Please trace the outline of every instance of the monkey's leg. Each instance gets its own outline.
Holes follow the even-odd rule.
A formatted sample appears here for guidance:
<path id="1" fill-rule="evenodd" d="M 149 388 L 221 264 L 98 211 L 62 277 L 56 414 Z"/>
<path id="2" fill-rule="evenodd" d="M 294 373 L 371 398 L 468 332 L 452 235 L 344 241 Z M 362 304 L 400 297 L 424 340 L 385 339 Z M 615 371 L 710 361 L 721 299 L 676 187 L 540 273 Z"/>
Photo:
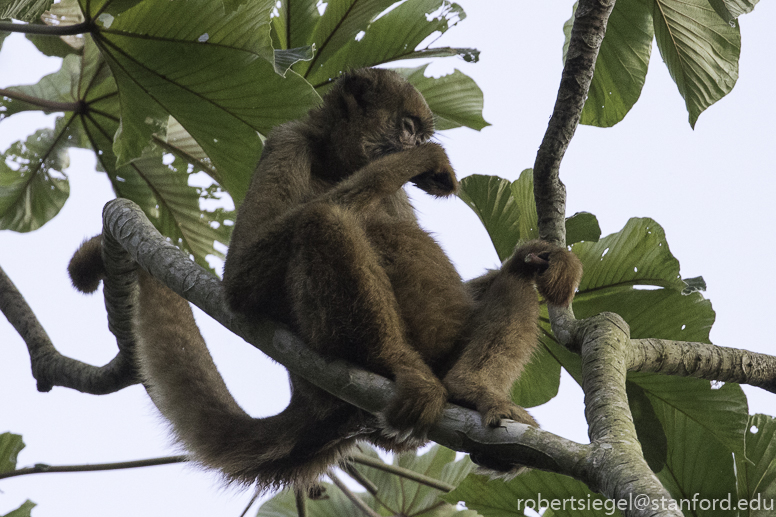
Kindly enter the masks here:
<path id="1" fill-rule="evenodd" d="M 328 204 L 311 205 L 297 223 L 293 244 L 295 252 L 288 270 L 287 284 L 297 328 L 312 348 L 327 356 L 349 359 L 379 373 L 394 376 L 399 392 L 383 416 L 388 428 L 404 437 L 410 434 L 421 437 L 440 415 L 447 399 L 445 388 L 419 354 L 408 345 L 398 306 L 390 281 L 359 222 L 358 216 L 342 208 Z"/>
<path id="2" fill-rule="evenodd" d="M 476 299 L 474 312 L 470 318 L 461 355 L 443 379 L 452 399 L 475 407 L 482 416 L 483 424 L 494 427 L 499 425 L 502 419 L 509 419 L 539 427 L 534 419 L 522 408 L 512 402 L 510 396 L 511 387 L 529 361 L 538 341 L 538 300 L 536 290 L 529 280 L 501 271 L 491 273 L 468 284 Z"/>

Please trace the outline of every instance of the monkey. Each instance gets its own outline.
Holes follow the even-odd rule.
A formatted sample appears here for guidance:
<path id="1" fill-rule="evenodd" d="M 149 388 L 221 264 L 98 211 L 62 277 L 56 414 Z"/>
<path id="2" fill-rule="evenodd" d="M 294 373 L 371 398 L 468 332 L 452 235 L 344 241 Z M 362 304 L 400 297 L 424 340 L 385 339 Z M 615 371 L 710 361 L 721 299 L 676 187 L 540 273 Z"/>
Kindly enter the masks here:
<path id="1" fill-rule="evenodd" d="M 538 427 L 528 412 L 511 401 L 510 392 L 538 344 L 539 293 L 549 305 L 569 306 L 583 273 L 580 260 L 566 248 L 535 240 L 523 244 L 497 269 L 464 283 L 440 245 L 420 226 L 403 186 L 411 183 L 432 196 L 443 197 L 455 194 L 459 184 L 443 147 L 430 140 L 434 132 L 433 115 L 422 95 L 397 73 L 383 69 L 360 69 L 343 74 L 307 117 L 283 124 L 271 131 L 245 197 L 238 211 L 223 271 L 224 296 L 231 310 L 248 318 L 269 317 L 293 330 L 315 351 L 329 359 L 344 359 L 394 380 L 397 394 L 378 418 L 359 410 L 291 372 L 292 395 L 288 407 L 275 417 L 252 419 L 233 400 L 217 371 L 184 301 L 142 271 L 135 320 L 138 368 L 154 403 L 171 423 L 175 435 L 201 465 L 221 471 L 227 481 L 264 489 L 292 485 L 299 490 L 314 489 L 320 476 L 345 458 L 358 440 L 364 440 L 398 453 L 421 445 L 449 400 L 479 411 L 483 424 L 494 428 L 507 419 Z M 76 263 L 99 262 L 86 260 L 93 248 L 73 256 Z M 499 471 L 513 466 L 495 465 Z"/>

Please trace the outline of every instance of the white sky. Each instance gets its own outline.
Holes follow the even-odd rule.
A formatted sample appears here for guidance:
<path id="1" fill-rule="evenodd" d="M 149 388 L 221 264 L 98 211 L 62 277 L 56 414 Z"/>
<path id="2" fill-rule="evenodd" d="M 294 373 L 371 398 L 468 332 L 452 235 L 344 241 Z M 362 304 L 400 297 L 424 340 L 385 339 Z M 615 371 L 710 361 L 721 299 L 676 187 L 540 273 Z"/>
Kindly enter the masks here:
<path id="1" fill-rule="evenodd" d="M 611 129 L 579 128 L 563 163 L 560 174 L 569 191 L 568 214 L 583 210 L 597 214 L 604 235 L 620 230 L 630 216 L 651 216 L 665 228 L 671 250 L 681 263 L 683 277 L 704 276 L 718 318 L 711 335 L 716 344 L 765 352 L 771 351 L 771 293 L 776 282 L 772 267 L 775 182 L 773 178 L 776 106 L 769 93 L 776 81 L 772 38 L 776 7 L 772 2 L 760 2 L 754 13 L 741 19 L 743 37 L 740 78 L 732 93 L 700 116 L 694 131 L 689 127 L 684 106 L 655 46 L 643 96 L 623 122 Z M 475 47 L 483 51 L 478 65 L 452 59 L 431 66 L 430 72 L 441 75 L 457 67 L 475 79 L 485 94 L 484 116 L 492 125 L 479 133 L 463 128 L 440 135 L 460 178 L 477 172 L 515 179 L 524 168 L 531 167 L 554 103 L 561 69 L 562 26 L 571 13 L 572 1 L 534 2 L 458 0 L 469 16 L 440 40 L 439 45 Z M 19 464 L 78 464 L 141 459 L 173 453 L 162 421 L 139 385 L 102 398 L 57 387 L 47 395 L 36 392 L 25 345 L 5 319 L 0 318 L 0 429 L 22 434 L 28 447 L 20 454 Z M 0 263 L 30 304 L 61 353 L 95 364 L 104 364 L 115 355 L 115 342 L 107 329 L 101 296 L 84 297 L 71 290 L 64 267 L 81 240 L 100 231 L 101 206 L 113 196 L 105 175 L 94 173 L 94 160 L 87 152 L 73 152 L 70 170 L 71 197 L 55 219 L 31 235 L 0 232 Z M 25 476 L 0 482 L 0 516 L 29 499 L 37 503 L 35 517 L 170 515 L 239 515 L 251 494 L 219 489 L 216 477 L 189 467 L 167 466 L 126 471 Z M 202 315 L 199 322 L 218 365 L 239 402 L 254 416 L 271 415 L 285 407 L 288 395 L 285 371 Z M 497 265 L 496 254 L 476 217 L 461 201 L 431 201 L 421 194 L 416 197 L 423 224 L 438 237 L 466 279 Z M 7 38 L 0 59 L 0 86 L 28 84 L 58 69 L 58 59 L 36 59 L 31 45 L 19 34 Z M 580 389 L 566 379 L 560 398 L 531 411 L 544 428 L 577 441 L 587 441 Z M 39 116 L 18 115 L 0 124 L 0 150 L 42 126 Z M 745 388 L 750 397 L 750 412 L 767 412 L 774 400 L 756 389 Z"/>

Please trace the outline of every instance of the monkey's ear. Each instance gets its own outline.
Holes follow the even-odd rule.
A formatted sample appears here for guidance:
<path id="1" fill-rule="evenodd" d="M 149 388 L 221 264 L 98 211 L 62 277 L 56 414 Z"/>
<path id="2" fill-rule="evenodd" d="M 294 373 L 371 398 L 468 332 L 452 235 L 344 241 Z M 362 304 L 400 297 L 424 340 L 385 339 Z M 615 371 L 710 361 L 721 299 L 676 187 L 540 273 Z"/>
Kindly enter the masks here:
<path id="1" fill-rule="evenodd" d="M 342 94 L 341 99 L 343 109 L 347 115 L 355 114 L 356 112 L 363 113 L 365 107 L 368 102 L 366 98 L 367 94 L 375 85 L 375 79 L 369 74 L 367 70 L 359 70 L 345 74 L 341 77 L 340 82 Z"/>

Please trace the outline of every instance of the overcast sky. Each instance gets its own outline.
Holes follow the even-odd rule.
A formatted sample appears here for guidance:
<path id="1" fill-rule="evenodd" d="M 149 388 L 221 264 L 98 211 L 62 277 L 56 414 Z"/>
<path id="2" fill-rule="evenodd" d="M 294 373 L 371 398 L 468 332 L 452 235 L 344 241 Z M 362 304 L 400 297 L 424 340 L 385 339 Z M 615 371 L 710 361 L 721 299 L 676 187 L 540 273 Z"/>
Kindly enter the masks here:
<path id="1" fill-rule="evenodd" d="M 561 177 L 568 187 L 568 214 L 583 210 L 597 214 L 604 235 L 618 231 L 631 216 L 650 216 L 664 227 L 672 253 L 680 260 L 683 277 L 704 276 L 718 318 L 711 335 L 715 344 L 764 352 L 772 351 L 772 291 L 774 287 L 773 199 L 776 192 L 773 150 L 776 143 L 776 102 L 770 97 L 776 80 L 773 45 L 776 4 L 762 1 L 754 12 L 741 20 L 743 44 L 739 80 L 732 93 L 700 116 L 694 131 L 690 128 L 683 102 L 655 47 L 642 97 L 623 122 L 611 129 L 579 127 L 561 168 Z M 449 130 L 440 136 L 460 177 L 488 173 L 515 180 L 523 169 L 531 167 L 554 103 L 561 70 L 562 26 L 571 14 L 572 1 L 536 2 L 458 0 L 469 16 L 440 40 L 437 44 L 480 48 L 480 63 L 470 64 L 454 58 L 434 64 L 428 71 L 438 76 L 458 68 L 475 79 L 485 94 L 484 118 L 493 125 L 478 133 L 468 129 Z M 0 430 L 22 434 L 27 447 L 19 456 L 19 464 L 80 464 L 140 459 L 175 453 L 162 421 L 139 385 L 102 398 L 59 388 L 45 394 L 37 393 L 24 343 L 5 319 L 0 318 Z M 64 267 L 82 239 L 100 232 L 100 209 L 113 195 L 106 177 L 94 171 L 94 158 L 87 152 L 73 151 L 69 170 L 71 197 L 56 218 L 32 234 L 0 233 L 0 264 L 22 292 L 61 353 L 95 364 L 104 364 L 115 355 L 115 341 L 107 329 L 101 296 L 86 297 L 72 291 Z M 168 466 L 127 471 L 27 476 L 0 481 L 0 515 L 16 508 L 28 498 L 38 503 L 34 517 L 170 515 L 239 515 L 250 497 L 248 493 L 220 489 L 216 477 L 190 467 Z M 200 314 L 198 319 L 218 365 L 238 401 L 254 416 L 278 413 L 288 402 L 286 371 Z M 466 279 L 499 262 L 477 217 L 460 200 L 430 200 L 420 192 L 415 195 L 423 224 L 436 235 Z M 21 35 L 7 37 L 0 58 L 0 87 L 32 83 L 59 68 L 58 59 L 40 58 Z M 530 410 L 544 428 L 577 441 L 587 441 L 580 389 L 565 377 L 561 396 L 544 407 Z M 53 126 L 53 118 L 19 114 L 0 124 L 0 151 L 45 124 Z M 770 412 L 774 399 L 747 387 L 751 412 Z"/>

